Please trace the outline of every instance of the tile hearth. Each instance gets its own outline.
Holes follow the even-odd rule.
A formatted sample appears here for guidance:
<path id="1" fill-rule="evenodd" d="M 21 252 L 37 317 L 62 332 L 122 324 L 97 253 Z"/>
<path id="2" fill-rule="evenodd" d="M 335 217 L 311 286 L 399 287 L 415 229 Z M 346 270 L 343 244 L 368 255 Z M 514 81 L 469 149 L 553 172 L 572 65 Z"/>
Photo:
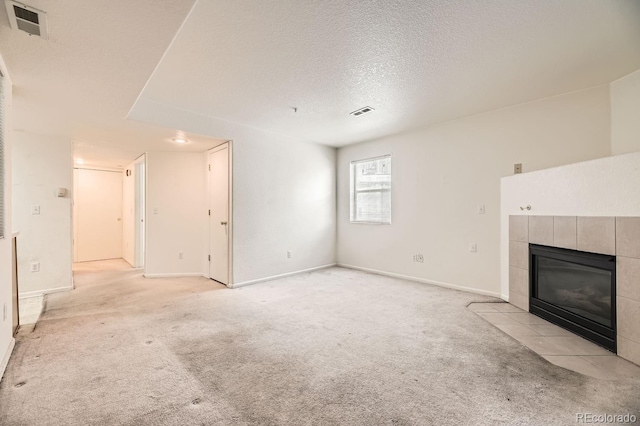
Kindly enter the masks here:
<path id="1" fill-rule="evenodd" d="M 593 253 L 612 255 L 616 256 L 617 355 L 640 366 L 640 327 L 636 327 L 640 322 L 640 217 L 556 216 L 513 215 L 509 217 L 509 303 L 529 312 L 529 243 Z"/>
<path id="2" fill-rule="evenodd" d="M 545 320 L 508 303 L 500 302 L 496 303 L 472 303 L 467 308 L 487 321 L 555 365 L 595 378 L 605 380 L 617 380 L 631 377 L 640 379 L 640 367 L 599 346 Z"/>

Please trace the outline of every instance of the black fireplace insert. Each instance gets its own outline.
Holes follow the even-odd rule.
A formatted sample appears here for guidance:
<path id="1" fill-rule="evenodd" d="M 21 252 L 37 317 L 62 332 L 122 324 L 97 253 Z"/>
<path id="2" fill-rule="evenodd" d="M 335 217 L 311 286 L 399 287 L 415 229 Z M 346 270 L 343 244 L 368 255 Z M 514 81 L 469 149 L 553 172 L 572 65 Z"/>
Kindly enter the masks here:
<path id="1" fill-rule="evenodd" d="M 615 260 L 615 256 L 590 253 L 572 250 L 529 244 L 530 260 L 530 312 L 598 344 L 615 353 L 616 349 Z"/>

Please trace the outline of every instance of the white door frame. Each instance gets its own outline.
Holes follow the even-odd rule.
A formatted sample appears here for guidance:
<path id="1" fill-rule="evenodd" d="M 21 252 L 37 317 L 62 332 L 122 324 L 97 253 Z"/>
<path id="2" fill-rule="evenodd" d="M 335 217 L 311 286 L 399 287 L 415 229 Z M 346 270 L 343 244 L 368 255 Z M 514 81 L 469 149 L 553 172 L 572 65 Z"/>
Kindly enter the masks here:
<path id="1" fill-rule="evenodd" d="M 233 186 L 233 155 L 232 153 L 233 143 L 232 139 L 219 144 L 207 151 L 206 156 L 206 164 L 209 164 L 209 160 L 210 154 L 221 149 L 226 145 L 228 154 L 228 217 L 227 231 L 228 269 L 228 280 L 227 287 L 233 288 L 234 279 L 233 274 Z M 211 254 L 211 229 L 212 225 L 210 216 L 208 216 L 208 232 L 207 245 L 208 253 Z M 207 197 L 208 203 L 207 208 L 211 206 L 209 170 L 207 172 Z M 206 275 L 210 279 L 210 263 L 206 262 Z"/>
<path id="2" fill-rule="evenodd" d="M 135 174 L 134 193 L 134 268 L 144 268 L 146 264 L 146 224 L 145 220 L 146 212 L 146 173 L 147 169 L 146 162 L 146 154 L 143 154 L 135 160 L 134 165 Z"/>

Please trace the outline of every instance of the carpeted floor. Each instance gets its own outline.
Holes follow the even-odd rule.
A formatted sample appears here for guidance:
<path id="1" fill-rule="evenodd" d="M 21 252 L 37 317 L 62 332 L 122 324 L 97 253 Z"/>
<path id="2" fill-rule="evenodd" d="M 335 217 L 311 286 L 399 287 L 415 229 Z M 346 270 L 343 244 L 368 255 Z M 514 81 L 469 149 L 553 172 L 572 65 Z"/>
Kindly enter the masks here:
<path id="1" fill-rule="evenodd" d="M 36 328 L 22 330 L 0 388 L 0 425 L 391 425 L 576 424 L 576 413 L 640 414 L 640 380 L 600 381 L 553 366 L 464 307 L 473 301 L 496 301 L 492 298 L 340 268 L 332 268 L 233 290 L 202 278 L 144 279 L 139 272 L 127 269 L 122 262 L 83 263 L 76 273 L 76 291 L 51 295 Z"/>

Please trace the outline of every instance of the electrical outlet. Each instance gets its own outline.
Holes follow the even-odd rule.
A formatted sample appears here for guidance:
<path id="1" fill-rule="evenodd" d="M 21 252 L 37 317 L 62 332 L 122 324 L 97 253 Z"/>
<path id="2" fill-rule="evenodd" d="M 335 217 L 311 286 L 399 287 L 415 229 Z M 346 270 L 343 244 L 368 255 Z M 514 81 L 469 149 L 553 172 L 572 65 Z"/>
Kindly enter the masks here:
<path id="1" fill-rule="evenodd" d="M 178 259 L 181 260 L 183 259 L 183 252 L 179 252 L 178 255 Z"/>
<path id="2" fill-rule="evenodd" d="M 477 244 L 475 243 L 470 243 L 469 246 L 469 251 L 472 252 L 477 252 Z"/>
<path id="3" fill-rule="evenodd" d="M 416 254 L 414 255 L 413 256 L 413 262 L 423 263 L 424 261 L 424 256 L 421 254 Z"/>
<path id="4" fill-rule="evenodd" d="M 290 259 L 292 258 L 292 253 L 291 251 L 287 251 L 287 258 Z"/>
<path id="5" fill-rule="evenodd" d="M 39 272 L 40 270 L 40 263 L 38 262 L 32 262 L 30 265 L 30 271 L 33 272 Z"/>

